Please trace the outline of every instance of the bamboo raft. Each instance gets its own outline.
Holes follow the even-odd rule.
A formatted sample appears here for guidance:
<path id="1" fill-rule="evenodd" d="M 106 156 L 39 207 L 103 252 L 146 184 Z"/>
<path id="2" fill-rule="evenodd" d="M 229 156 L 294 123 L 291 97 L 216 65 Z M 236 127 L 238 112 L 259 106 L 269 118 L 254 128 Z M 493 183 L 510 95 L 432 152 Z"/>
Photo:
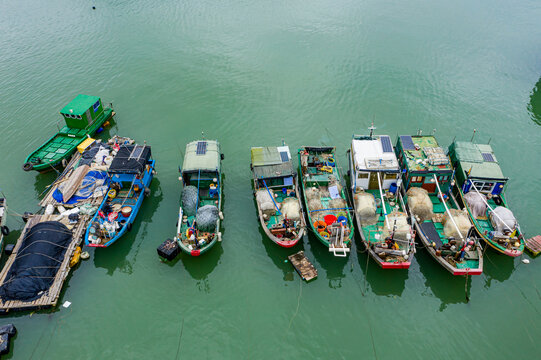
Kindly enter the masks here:
<path id="1" fill-rule="evenodd" d="M 314 279 L 318 276 L 317 270 L 307 258 L 304 254 L 304 251 L 299 251 L 299 252 L 289 256 L 288 257 L 289 260 L 297 272 L 298 272 L 302 279 L 308 282 Z"/>
<path id="2" fill-rule="evenodd" d="M 528 250 L 535 256 L 539 255 L 541 252 L 541 236 L 539 235 L 538 235 L 526 240 L 525 241 L 525 245 Z"/>
<path id="3" fill-rule="evenodd" d="M 81 243 L 83 234 L 90 219 L 90 216 L 82 216 L 80 220 L 75 225 L 71 230 L 73 235 L 72 240 L 67 249 L 62 262 L 59 268 L 51 287 L 39 298 L 30 302 L 26 302 L 17 300 L 5 301 L 0 300 L 0 313 L 6 313 L 10 311 L 17 311 L 37 309 L 42 309 L 56 306 L 60 295 L 63 284 L 67 277 L 71 269 L 69 264 L 76 247 Z M 31 228 L 41 222 L 52 220 L 56 215 L 34 215 L 29 219 L 24 228 L 11 255 L 10 256 L 0 274 L 0 286 L 3 285 L 7 275 L 16 258 L 24 237 Z"/>

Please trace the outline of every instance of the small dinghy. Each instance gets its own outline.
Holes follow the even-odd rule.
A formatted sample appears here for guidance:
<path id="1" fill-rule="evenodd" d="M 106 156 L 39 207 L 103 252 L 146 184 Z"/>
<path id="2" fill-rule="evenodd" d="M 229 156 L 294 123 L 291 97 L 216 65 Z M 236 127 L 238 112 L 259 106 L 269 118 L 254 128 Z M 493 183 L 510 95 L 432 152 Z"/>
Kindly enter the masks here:
<path id="1" fill-rule="evenodd" d="M 348 205 L 345 192 L 342 187 L 340 172 L 336 164 L 334 147 L 310 147 L 306 146 L 298 149 L 298 154 L 301 172 L 301 181 L 304 199 L 309 225 L 317 238 L 323 244 L 336 256 L 345 257 L 350 251 L 354 230 L 353 222 Z"/>
<path id="2" fill-rule="evenodd" d="M 151 193 L 149 187 L 154 175 L 155 161 L 151 159 L 151 147 L 146 145 L 131 145 L 123 144 L 118 146 L 117 152 L 108 169 L 108 177 L 109 189 L 105 198 L 88 226 L 85 236 L 85 245 L 92 247 L 108 247 L 121 237 L 125 232 L 130 230 L 145 197 Z"/>
<path id="3" fill-rule="evenodd" d="M 480 275 L 483 270 L 483 254 L 479 239 L 475 232 L 465 210 L 461 210 L 452 192 L 453 176 L 454 171 L 449 158 L 438 144 L 434 136 L 418 136 L 400 136 L 396 146 L 399 162 L 405 174 L 401 192 L 409 214 L 421 241 L 429 253 L 437 262 L 454 275 Z"/>
<path id="4" fill-rule="evenodd" d="M 221 162 L 223 158 L 218 141 L 212 140 L 199 140 L 187 144 L 181 175 L 183 185 L 182 194 L 182 205 L 179 210 L 177 226 L 177 234 L 175 238 L 183 252 L 192 256 L 199 256 L 212 248 L 217 241 L 221 241 L 220 222 L 223 217 L 222 210 L 222 186 Z"/>
<path id="5" fill-rule="evenodd" d="M 297 176 L 297 172 L 293 169 L 289 147 L 285 145 L 278 147 L 251 147 L 251 168 L 253 175 L 254 194 L 258 211 L 259 220 L 265 233 L 274 243 L 286 248 L 293 247 L 302 237 L 305 231 L 305 223 Z"/>
<path id="6" fill-rule="evenodd" d="M 355 135 L 352 141 L 351 148 L 348 152 L 349 164 L 350 183 L 357 224 L 362 240 L 370 255 L 378 265 L 385 269 L 405 269 L 409 268 L 415 252 L 415 233 L 409 223 L 404 203 L 399 191 L 401 185 L 400 168 L 389 136 L 373 135 L 373 126 L 369 136 Z"/>

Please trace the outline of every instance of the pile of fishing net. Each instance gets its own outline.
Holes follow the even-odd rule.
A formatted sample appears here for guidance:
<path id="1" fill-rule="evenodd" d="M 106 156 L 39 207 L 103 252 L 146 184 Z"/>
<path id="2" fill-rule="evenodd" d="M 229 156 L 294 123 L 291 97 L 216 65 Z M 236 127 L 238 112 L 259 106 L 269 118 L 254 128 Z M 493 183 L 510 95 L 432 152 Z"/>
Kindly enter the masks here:
<path id="1" fill-rule="evenodd" d="M 217 221 L 219 218 L 219 211 L 217 207 L 213 205 L 205 205 L 197 210 L 196 219 L 197 226 L 198 230 L 205 232 L 215 232 L 216 228 Z"/>
<path id="2" fill-rule="evenodd" d="M 492 224 L 497 232 L 503 234 L 514 231 L 517 225 L 517 221 L 512 211 L 507 208 L 502 206 L 497 206 L 490 214 L 490 219 Z"/>
<path id="3" fill-rule="evenodd" d="M 464 199 L 466 203 L 470 209 L 474 218 L 485 216 L 487 208 L 486 201 L 486 195 L 482 194 L 475 191 L 470 191 L 464 195 Z"/>
<path id="4" fill-rule="evenodd" d="M 357 214 L 359 217 L 363 226 L 376 224 L 378 219 L 378 215 L 376 215 L 377 208 L 374 196 L 371 193 L 362 192 L 354 195 L 355 206 Z"/>
<path id="5" fill-rule="evenodd" d="M 408 200 L 408 204 L 413 214 L 418 217 L 420 222 L 431 218 L 433 214 L 433 205 L 428 194 L 427 190 L 420 187 L 411 187 L 407 192 Z"/>
<path id="6" fill-rule="evenodd" d="M 276 208 L 274 204 L 273 200 L 271 196 L 274 196 L 272 190 L 267 191 L 266 189 L 261 189 L 256 192 L 256 200 L 259 206 L 259 207 L 264 215 L 271 216 L 275 215 L 276 211 Z"/>
<path id="7" fill-rule="evenodd" d="M 320 190 L 318 188 L 314 187 L 310 187 L 305 190 L 305 195 L 308 200 L 309 201 L 313 199 L 317 199 L 320 200 L 321 194 Z"/>
<path id="8" fill-rule="evenodd" d="M 455 209 L 449 209 L 449 212 L 446 212 L 442 222 L 444 225 L 444 235 L 448 238 L 453 237 L 457 240 L 461 238 L 460 234 L 464 238 L 466 237 L 471 227 L 471 224 L 468 215 L 463 211 Z M 456 225 L 456 227 L 450 219 L 449 214 L 451 214 Z"/>
<path id="9" fill-rule="evenodd" d="M 196 215 L 196 211 L 198 204 L 198 191 L 196 187 L 191 185 L 185 187 L 182 193 L 182 205 L 184 213 L 188 216 L 192 216 Z"/>
<path id="10" fill-rule="evenodd" d="M 388 221 L 390 229 L 385 225 L 382 235 L 384 239 L 390 236 L 394 232 L 393 238 L 398 239 L 407 240 L 407 236 L 410 232 L 410 226 L 408 222 L 407 214 L 403 212 L 394 211 L 386 217 Z"/>
<path id="11" fill-rule="evenodd" d="M 301 217 L 300 206 L 298 199 L 299 198 L 292 197 L 288 197 L 282 202 L 281 211 L 281 212 L 284 217 L 295 221 L 299 221 Z"/>

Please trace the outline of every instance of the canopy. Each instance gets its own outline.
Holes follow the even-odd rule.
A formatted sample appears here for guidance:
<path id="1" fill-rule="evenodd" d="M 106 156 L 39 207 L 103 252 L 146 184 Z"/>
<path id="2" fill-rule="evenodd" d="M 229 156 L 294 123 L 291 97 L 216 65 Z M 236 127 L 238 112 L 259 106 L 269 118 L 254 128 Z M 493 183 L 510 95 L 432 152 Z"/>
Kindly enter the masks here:
<path id="1" fill-rule="evenodd" d="M 0 297 L 3 301 L 14 300 L 31 301 L 37 299 L 42 296 L 43 292 L 47 291 L 53 283 L 59 268 L 64 258 L 66 250 L 72 239 L 72 233 L 68 230 L 66 226 L 59 222 L 51 221 L 36 224 L 26 232 L 19 250 L 13 263 L 7 274 L 3 284 L 0 288 Z"/>
<path id="2" fill-rule="evenodd" d="M 269 178 L 289 176 L 293 175 L 294 173 L 293 167 L 291 163 L 291 157 L 288 146 L 283 146 L 279 147 L 255 147 L 251 148 L 251 157 L 253 170 L 255 178 Z"/>
<path id="3" fill-rule="evenodd" d="M 491 146 L 487 144 L 477 144 L 469 142 L 455 141 L 449 148 L 449 154 L 454 163 L 458 163 L 461 170 L 465 173 L 464 177 L 484 179 L 489 179 L 505 181 L 507 180 L 501 169 Z"/>
<path id="4" fill-rule="evenodd" d="M 121 145 L 109 168 L 109 173 L 122 174 L 139 174 L 143 172 L 146 164 L 149 160 L 151 155 L 151 147 L 144 145 Z"/>
<path id="5" fill-rule="evenodd" d="M 194 141 L 187 144 L 184 159 L 182 172 L 210 171 L 219 171 L 220 167 L 221 154 L 220 153 L 220 147 L 218 142 L 214 140 L 203 140 L 199 141 Z"/>

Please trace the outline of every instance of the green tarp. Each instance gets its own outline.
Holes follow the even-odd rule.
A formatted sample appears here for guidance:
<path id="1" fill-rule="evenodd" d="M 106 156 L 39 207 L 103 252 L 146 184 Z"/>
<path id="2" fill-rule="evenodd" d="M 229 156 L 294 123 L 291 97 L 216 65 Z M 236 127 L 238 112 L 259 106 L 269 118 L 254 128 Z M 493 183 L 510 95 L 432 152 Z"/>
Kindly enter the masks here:
<path id="1" fill-rule="evenodd" d="M 219 143 L 214 140 L 202 140 L 200 141 L 194 141 L 187 144 L 182 170 L 184 172 L 191 172 L 200 170 L 219 171 L 220 169 L 220 159 L 221 157 Z M 202 144 L 206 142 L 206 145 L 199 145 L 200 150 L 198 154 L 198 144 Z"/>
<path id="2" fill-rule="evenodd" d="M 289 159 L 289 153 L 285 152 L 280 153 L 277 147 L 255 147 L 251 149 L 251 155 L 252 165 L 255 177 L 260 179 L 290 176 L 294 174 L 293 168 L 290 160 Z"/>

